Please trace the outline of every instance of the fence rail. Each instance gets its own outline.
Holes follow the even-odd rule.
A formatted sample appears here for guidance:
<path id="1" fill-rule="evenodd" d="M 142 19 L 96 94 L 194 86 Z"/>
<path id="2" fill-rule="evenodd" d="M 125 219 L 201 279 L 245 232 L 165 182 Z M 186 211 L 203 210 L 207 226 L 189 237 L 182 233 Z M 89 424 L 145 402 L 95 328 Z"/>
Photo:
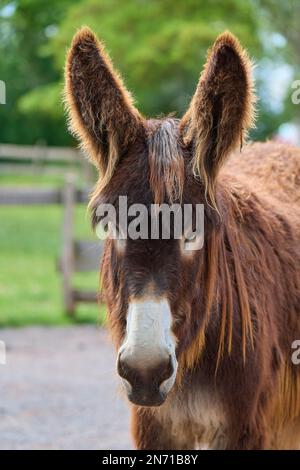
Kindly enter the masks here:
<path id="1" fill-rule="evenodd" d="M 39 188 L 38 189 L 14 187 L 2 187 L 0 190 L 0 205 L 36 205 L 59 204 L 64 204 L 64 189 L 58 188 L 51 188 L 47 189 Z M 76 189 L 74 195 L 75 203 L 85 203 L 88 201 L 89 189 Z"/>
<path id="2" fill-rule="evenodd" d="M 8 159 L 27 160 L 47 162 L 51 162 L 60 161 L 68 163 L 73 163 L 77 161 L 80 161 L 81 157 L 80 153 L 78 150 L 66 147 L 62 147 L 34 146 L 23 146 L 11 144 L 0 144 L 0 159 Z"/>
<path id="3" fill-rule="evenodd" d="M 39 145 L 34 146 L 9 144 L 0 144 L 0 165 L 1 171 L 8 173 L 12 172 L 25 173 L 40 173 L 55 174 L 60 173 L 66 168 L 76 170 L 77 172 L 82 170 L 82 174 L 88 182 L 94 181 L 94 174 L 92 166 L 88 160 L 81 151 L 73 148 L 65 147 L 51 147 Z"/>

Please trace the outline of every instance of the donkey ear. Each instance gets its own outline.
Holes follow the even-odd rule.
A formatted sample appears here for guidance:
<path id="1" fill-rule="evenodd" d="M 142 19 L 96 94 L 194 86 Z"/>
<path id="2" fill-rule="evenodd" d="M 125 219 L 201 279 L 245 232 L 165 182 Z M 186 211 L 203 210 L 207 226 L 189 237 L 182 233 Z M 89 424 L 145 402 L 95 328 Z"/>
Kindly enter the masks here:
<path id="1" fill-rule="evenodd" d="M 65 100 L 69 116 L 70 130 L 81 142 L 93 159 L 100 171 L 103 187 L 110 180 L 120 155 L 125 150 L 129 143 L 133 141 L 142 122 L 142 118 L 134 107 L 132 99 L 118 75 L 113 69 L 112 64 L 102 45 L 88 28 L 82 28 L 75 36 L 68 54 L 65 71 Z"/>
<path id="2" fill-rule="evenodd" d="M 214 192 L 216 179 L 219 170 L 230 151 L 242 144 L 248 129 L 254 125 L 254 108 L 255 98 L 254 94 L 250 60 L 238 41 L 231 33 L 225 32 L 219 36 L 208 54 L 207 62 L 201 75 L 196 91 L 189 108 L 181 122 L 181 130 L 185 144 L 193 144 L 194 153 L 193 160 L 193 171 L 203 182 L 208 200 L 216 207 L 215 196 Z"/>

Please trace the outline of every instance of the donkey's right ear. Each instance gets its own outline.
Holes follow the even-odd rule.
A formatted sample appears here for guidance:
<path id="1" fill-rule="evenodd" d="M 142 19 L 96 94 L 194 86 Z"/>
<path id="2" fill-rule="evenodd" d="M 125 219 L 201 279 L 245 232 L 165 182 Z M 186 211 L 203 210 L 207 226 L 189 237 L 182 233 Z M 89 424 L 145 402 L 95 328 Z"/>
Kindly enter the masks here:
<path id="1" fill-rule="evenodd" d="M 142 118 L 133 105 L 132 99 L 117 73 L 113 70 L 113 66 L 102 45 L 88 28 L 84 27 L 75 35 L 68 53 L 65 72 L 65 100 L 69 116 L 70 130 L 81 142 L 83 146 L 91 156 L 100 170 L 103 187 L 108 183 L 112 175 L 120 155 L 134 139 L 138 130 L 142 125 Z"/>

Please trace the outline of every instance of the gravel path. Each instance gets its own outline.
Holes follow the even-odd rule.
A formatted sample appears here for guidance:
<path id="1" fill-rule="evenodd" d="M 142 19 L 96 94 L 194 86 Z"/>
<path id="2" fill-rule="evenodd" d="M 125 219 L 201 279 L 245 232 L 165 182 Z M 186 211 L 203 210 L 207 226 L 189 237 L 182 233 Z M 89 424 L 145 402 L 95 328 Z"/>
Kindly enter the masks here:
<path id="1" fill-rule="evenodd" d="M 7 365 L 0 365 L 0 449 L 130 449 L 132 445 L 129 434 L 129 419 L 128 406 L 120 391 L 115 370 L 115 353 L 105 330 L 91 326 L 51 327 L 34 327 L 15 329 L 0 329 L 0 339 L 6 343 Z"/>

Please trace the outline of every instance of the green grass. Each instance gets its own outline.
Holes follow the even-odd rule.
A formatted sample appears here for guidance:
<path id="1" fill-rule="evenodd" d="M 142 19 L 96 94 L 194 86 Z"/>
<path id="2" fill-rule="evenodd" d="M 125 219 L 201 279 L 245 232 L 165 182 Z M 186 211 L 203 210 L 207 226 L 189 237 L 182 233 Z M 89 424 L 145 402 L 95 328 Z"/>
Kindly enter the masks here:
<path id="1" fill-rule="evenodd" d="M 60 186 L 64 184 L 64 177 L 63 173 L 61 174 L 52 174 L 54 175 L 41 174 L 37 175 L 33 174 L 15 174 L 17 175 L 1 173 L 1 165 L 0 167 L 0 186 L 34 186 L 41 187 L 39 186 L 46 187 L 55 187 Z"/>
<path id="2" fill-rule="evenodd" d="M 18 326 L 32 324 L 67 324 L 71 321 L 63 312 L 61 277 L 56 268 L 56 261 L 59 255 L 62 217 L 62 206 L 0 206 L 0 326 Z M 103 306 L 80 304 L 76 310 L 76 322 L 102 322 L 105 314 Z M 93 238 L 88 217 L 84 206 L 76 206 L 75 237 L 80 238 Z M 74 286 L 81 288 L 98 289 L 98 272 L 90 273 L 77 273 L 73 280 Z M 35 183 L 41 184 L 40 176 L 24 176 L 17 178 L 13 177 L 0 177 L 0 184 L 19 185 L 27 184 L 31 186 Z M 43 187 L 61 183 L 53 177 L 43 177 Z"/>

